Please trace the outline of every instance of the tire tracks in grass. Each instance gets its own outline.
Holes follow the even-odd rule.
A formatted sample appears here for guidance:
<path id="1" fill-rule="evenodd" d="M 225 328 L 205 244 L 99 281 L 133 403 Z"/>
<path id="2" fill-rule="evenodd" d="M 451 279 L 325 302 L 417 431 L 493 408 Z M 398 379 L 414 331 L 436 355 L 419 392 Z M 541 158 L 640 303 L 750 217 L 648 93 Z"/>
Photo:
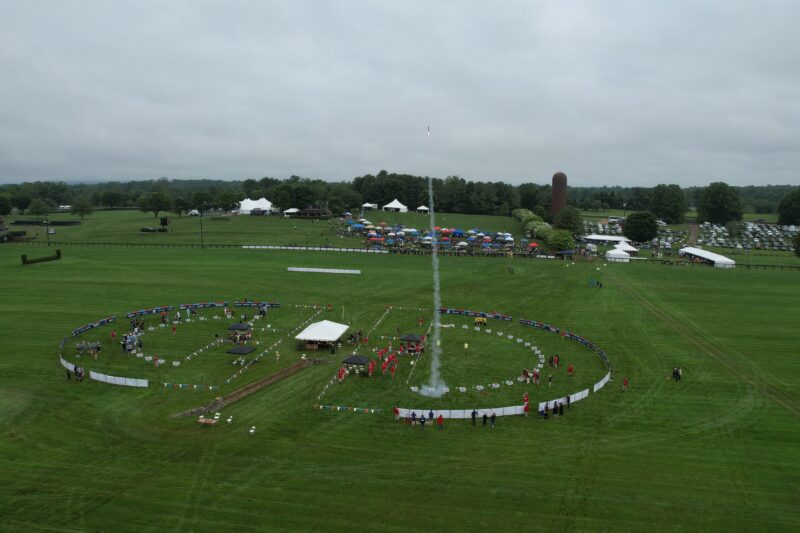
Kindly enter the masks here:
<path id="1" fill-rule="evenodd" d="M 783 407 L 796 417 L 800 418 L 800 407 L 796 406 L 796 401 L 788 395 L 769 383 L 764 377 L 763 372 L 752 361 L 748 361 L 754 372 L 746 372 L 740 368 L 740 364 L 732 357 L 694 331 L 694 328 L 683 323 L 678 319 L 654 305 L 628 286 L 629 280 L 623 281 L 614 274 L 617 285 L 640 306 L 683 337 L 687 342 L 723 366 L 732 374 L 743 382 L 757 389 L 768 398 Z"/>

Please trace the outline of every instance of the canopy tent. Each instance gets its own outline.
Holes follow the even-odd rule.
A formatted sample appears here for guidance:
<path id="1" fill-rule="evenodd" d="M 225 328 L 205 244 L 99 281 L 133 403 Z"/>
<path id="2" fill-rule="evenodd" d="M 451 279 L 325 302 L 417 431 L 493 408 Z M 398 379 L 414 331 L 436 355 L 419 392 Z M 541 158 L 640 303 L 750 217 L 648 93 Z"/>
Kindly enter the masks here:
<path id="1" fill-rule="evenodd" d="M 620 242 L 613 247 L 616 249 L 621 250 L 628 253 L 638 253 L 639 250 L 628 243 L 626 242 Z"/>
<path id="2" fill-rule="evenodd" d="M 273 208 L 273 204 L 267 199 L 263 197 L 257 200 L 252 200 L 248 198 L 241 201 L 238 210 L 239 214 L 250 214 L 255 208 L 264 212 L 271 212 Z"/>
<path id="3" fill-rule="evenodd" d="M 422 340 L 421 336 L 414 334 L 405 334 L 400 337 L 402 341 L 411 342 L 419 342 Z"/>
<path id="4" fill-rule="evenodd" d="M 248 323 L 238 322 L 240 323 L 233 324 L 228 327 L 228 330 L 233 331 L 246 331 L 251 329 L 251 327 Z"/>
<path id="5" fill-rule="evenodd" d="M 251 353 L 257 349 L 252 346 L 238 346 L 227 350 L 226 353 L 236 355 L 246 355 Z"/>
<path id="6" fill-rule="evenodd" d="M 363 209 L 368 210 L 373 210 L 378 208 L 378 206 L 377 204 L 369 203 L 364 203 L 362 206 Z"/>
<path id="7" fill-rule="evenodd" d="M 429 212 L 429 208 L 426 206 L 422 205 L 418 207 L 417 207 L 416 211 L 419 213 L 425 213 Z"/>
<path id="8" fill-rule="evenodd" d="M 369 362 L 369 358 L 365 356 L 353 355 L 343 359 L 342 363 L 348 365 L 355 365 L 364 366 Z"/>
<path id="9" fill-rule="evenodd" d="M 296 340 L 307 341 L 332 342 L 337 342 L 348 329 L 347 325 L 341 324 L 326 320 L 324 320 L 310 325 L 301 332 L 295 338 Z"/>
<path id="10" fill-rule="evenodd" d="M 626 252 L 622 250 L 618 249 L 612 249 L 606 252 L 606 260 L 610 262 L 621 262 L 626 263 L 630 262 L 630 255 Z"/>
<path id="11" fill-rule="evenodd" d="M 283 213 L 284 216 L 290 216 L 295 214 L 299 212 L 300 210 L 297 208 L 290 208 L 283 211 Z"/>
<path id="12" fill-rule="evenodd" d="M 682 256 L 686 255 L 694 257 L 697 257 L 710 262 L 717 268 L 735 268 L 735 261 L 716 253 L 694 247 L 684 247 L 679 250 L 679 254 Z"/>
<path id="13" fill-rule="evenodd" d="M 623 236 L 618 236 L 595 234 L 588 235 L 584 235 L 583 239 L 587 241 L 605 242 L 609 243 L 626 242 L 630 242 L 630 239 Z"/>
<path id="14" fill-rule="evenodd" d="M 383 206 L 383 211 L 404 212 L 408 212 L 408 207 L 401 203 L 396 199 L 391 202 Z"/>

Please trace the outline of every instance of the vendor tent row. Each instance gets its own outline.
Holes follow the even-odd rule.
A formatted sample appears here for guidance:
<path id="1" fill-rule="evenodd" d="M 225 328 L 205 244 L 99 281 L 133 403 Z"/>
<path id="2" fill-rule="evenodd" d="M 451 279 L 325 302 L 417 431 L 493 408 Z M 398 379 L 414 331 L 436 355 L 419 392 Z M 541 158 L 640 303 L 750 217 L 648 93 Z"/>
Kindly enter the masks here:
<path id="1" fill-rule="evenodd" d="M 400 202 L 398 199 L 394 199 L 393 201 L 383 206 L 382 210 L 392 212 L 399 212 L 403 213 L 408 212 L 408 207 Z M 368 210 L 378 210 L 378 204 L 368 203 L 364 203 L 362 206 L 363 209 Z M 423 205 L 419 206 L 415 210 L 420 213 L 425 213 L 429 212 L 429 208 Z"/>

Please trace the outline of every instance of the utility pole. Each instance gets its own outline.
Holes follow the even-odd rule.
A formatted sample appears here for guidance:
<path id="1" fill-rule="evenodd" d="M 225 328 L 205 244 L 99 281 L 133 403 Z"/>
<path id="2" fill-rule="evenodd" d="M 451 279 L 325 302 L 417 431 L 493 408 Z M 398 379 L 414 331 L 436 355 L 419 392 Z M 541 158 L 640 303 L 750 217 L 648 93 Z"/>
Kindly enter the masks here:
<path id="1" fill-rule="evenodd" d="M 46 234 L 47 244 L 48 248 L 50 246 L 49 219 L 49 214 L 45 216 L 45 230 Z"/>

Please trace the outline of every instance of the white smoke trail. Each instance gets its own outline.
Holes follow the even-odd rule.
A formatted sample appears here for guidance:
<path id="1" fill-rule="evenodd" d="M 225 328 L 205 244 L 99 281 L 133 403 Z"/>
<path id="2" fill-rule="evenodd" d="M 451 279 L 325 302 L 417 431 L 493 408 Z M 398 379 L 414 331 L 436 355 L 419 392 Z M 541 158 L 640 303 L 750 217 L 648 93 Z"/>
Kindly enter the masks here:
<path id="1" fill-rule="evenodd" d="M 437 398 L 445 394 L 447 387 L 440 374 L 441 341 L 440 343 L 441 319 L 439 311 L 441 304 L 438 249 L 439 235 L 434 234 L 432 251 L 433 290 L 434 288 L 433 301 L 434 305 L 432 338 L 431 347 L 431 369 L 429 382 L 418 390 L 421 395 Z M 429 217 L 431 232 L 435 232 L 435 208 L 434 204 L 432 178 L 428 177 Z"/>

